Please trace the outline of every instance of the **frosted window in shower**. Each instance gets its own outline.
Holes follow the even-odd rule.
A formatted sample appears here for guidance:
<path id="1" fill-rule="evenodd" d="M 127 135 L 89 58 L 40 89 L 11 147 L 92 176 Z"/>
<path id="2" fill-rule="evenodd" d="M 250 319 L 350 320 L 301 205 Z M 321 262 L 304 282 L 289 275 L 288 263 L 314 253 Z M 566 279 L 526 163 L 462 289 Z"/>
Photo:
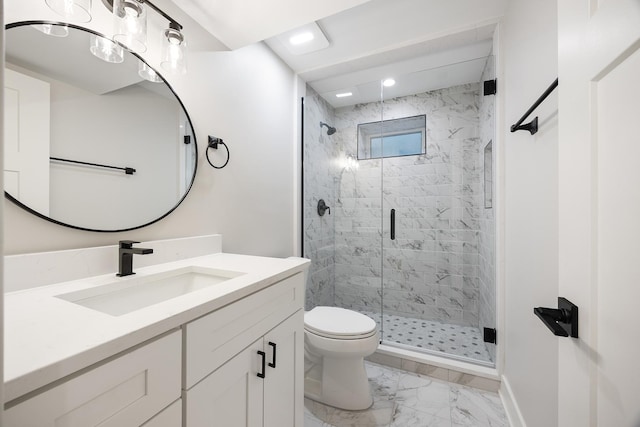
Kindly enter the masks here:
<path id="1" fill-rule="evenodd" d="M 426 154 L 426 115 L 421 115 L 390 120 L 360 124 L 358 126 L 358 159 L 370 159 L 386 157 L 395 157 Z"/>
<path id="2" fill-rule="evenodd" d="M 370 139 L 371 149 L 371 158 L 390 157 L 413 155 L 422 154 L 423 142 L 423 135 L 421 131 L 412 133 L 393 135 L 381 137 L 375 137 Z"/>

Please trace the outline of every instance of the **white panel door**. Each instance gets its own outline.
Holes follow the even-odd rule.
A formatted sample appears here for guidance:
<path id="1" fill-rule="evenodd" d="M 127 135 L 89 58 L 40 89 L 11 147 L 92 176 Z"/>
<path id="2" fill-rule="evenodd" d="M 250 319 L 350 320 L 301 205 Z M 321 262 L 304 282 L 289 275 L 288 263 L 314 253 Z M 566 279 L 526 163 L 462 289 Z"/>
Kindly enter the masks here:
<path id="1" fill-rule="evenodd" d="M 559 293 L 580 307 L 580 339 L 562 338 L 559 347 L 559 426 L 640 427 L 640 339 L 640 246 L 640 141 L 637 124 L 640 120 L 640 0 L 559 0 L 559 132 L 560 260 Z"/>
<path id="2" fill-rule="evenodd" d="M 44 215 L 49 215 L 49 173 L 50 139 L 50 87 L 48 83 L 5 68 L 4 165 L 5 189 L 13 196 L 24 204 Z"/>

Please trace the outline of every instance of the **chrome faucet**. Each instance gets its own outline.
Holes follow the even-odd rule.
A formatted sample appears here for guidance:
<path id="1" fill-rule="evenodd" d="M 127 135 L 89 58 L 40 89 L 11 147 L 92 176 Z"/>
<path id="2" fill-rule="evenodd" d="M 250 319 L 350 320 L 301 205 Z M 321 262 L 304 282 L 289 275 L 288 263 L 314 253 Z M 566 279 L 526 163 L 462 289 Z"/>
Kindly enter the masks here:
<path id="1" fill-rule="evenodd" d="M 153 253 L 153 249 L 147 248 L 133 248 L 133 244 L 140 243 L 140 242 L 128 240 L 119 241 L 119 271 L 116 276 L 126 276 L 134 274 L 133 269 L 133 255 L 136 254 L 144 255 Z"/>

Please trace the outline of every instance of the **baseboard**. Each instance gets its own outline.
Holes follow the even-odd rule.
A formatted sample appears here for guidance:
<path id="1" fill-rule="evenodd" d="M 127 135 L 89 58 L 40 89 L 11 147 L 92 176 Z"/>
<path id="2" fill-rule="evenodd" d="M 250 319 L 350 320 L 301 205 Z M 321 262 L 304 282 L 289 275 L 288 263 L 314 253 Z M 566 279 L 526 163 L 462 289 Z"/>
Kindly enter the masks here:
<path id="1" fill-rule="evenodd" d="M 510 427 L 526 427 L 526 424 L 516 401 L 508 380 L 503 374 L 501 381 L 499 392 L 509 423 Z"/>

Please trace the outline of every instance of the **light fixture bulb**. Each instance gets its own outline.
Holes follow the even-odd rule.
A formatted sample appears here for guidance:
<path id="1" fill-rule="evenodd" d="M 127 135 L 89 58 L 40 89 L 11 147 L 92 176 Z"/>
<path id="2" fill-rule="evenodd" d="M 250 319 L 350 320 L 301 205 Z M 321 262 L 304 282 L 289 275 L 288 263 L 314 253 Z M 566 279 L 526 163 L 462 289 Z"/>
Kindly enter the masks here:
<path id="1" fill-rule="evenodd" d="M 314 34 L 308 31 L 301 33 L 297 34 L 290 37 L 289 42 L 293 45 L 298 45 L 312 41 L 314 38 Z"/>
<path id="2" fill-rule="evenodd" d="M 186 41 L 177 24 L 171 23 L 169 28 L 163 32 L 163 59 L 161 63 L 162 68 L 174 74 L 182 74 L 186 73 Z"/>
<path id="3" fill-rule="evenodd" d="M 138 72 L 139 76 L 143 78 L 148 81 L 155 83 L 162 83 L 163 79 L 156 73 L 156 71 L 144 62 L 140 60 L 139 63 Z"/>
<path id="4" fill-rule="evenodd" d="M 391 87 L 395 85 L 396 83 L 396 81 L 392 78 L 388 78 L 383 81 L 383 86 L 387 87 Z"/>
<path id="5" fill-rule="evenodd" d="M 104 37 L 97 35 L 91 35 L 90 40 L 90 52 L 98 58 L 106 62 L 113 63 L 122 63 L 124 60 L 124 48 L 120 45 Z"/>
<path id="6" fill-rule="evenodd" d="M 45 0 L 48 7 L 59 15 L 69 20 L 85 23 L 91 21 L 91 0 Z"/>
<path id="7" fill-rule="evenodd" d="M 114 32 L 114 40 L 126 46 L 135 52 L 142 53 L 146 51 L 147 31 L 146 8 L 144 5 L 144 0 L 113 0 Z"/>
<path id="8" fill-rule="evenodd" d="M 49 36 L 60 37 L 67 37 L 69 33 L 68 27 L 65 25 L 43 24 L 32 25 L 33 28 Z"/>

